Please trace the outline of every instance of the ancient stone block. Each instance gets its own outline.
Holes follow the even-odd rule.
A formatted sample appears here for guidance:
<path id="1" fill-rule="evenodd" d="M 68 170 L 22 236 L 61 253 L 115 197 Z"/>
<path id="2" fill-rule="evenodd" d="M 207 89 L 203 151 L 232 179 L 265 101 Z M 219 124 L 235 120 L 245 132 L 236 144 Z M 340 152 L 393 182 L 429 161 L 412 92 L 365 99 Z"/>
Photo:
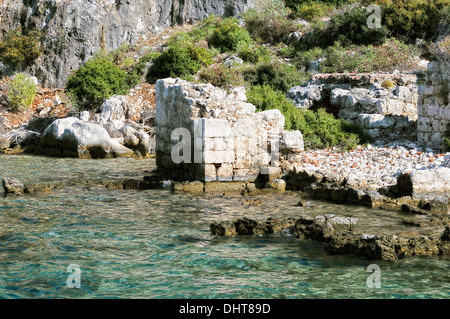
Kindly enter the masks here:
<path id="1" fill-rule="evenodd" d="M 224 181 L 228 182 L 233 180 L 233 165 L 230 163 L 222 163 L 217 169 L 217 180 L 220 181 Z"/>

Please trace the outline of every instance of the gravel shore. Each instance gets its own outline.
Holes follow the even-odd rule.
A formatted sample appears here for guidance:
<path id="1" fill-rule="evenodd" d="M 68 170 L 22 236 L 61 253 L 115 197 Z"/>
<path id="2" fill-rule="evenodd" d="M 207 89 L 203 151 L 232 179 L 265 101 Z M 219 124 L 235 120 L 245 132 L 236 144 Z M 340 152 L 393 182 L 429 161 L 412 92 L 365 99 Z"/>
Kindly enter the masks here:
<path id="1" fill-rule="evenodd" d="M 359 147 L 351 151 L 343 152 L 335 148 L 319 150 L 310 150 L 302 152 L 301 159 L 295 162 L 291 168 L 297 171 L 305 171 L 318 173 L 325 176 L 333 175 L 337 175 L 347 180 L 347 185 L 365 189 L 378 189 L 382 187 L 395 185 L 397 182 L 397 177 L 403 172 L 407 172 L 411 170 L 421 170 L 434 169 L 440 167 L 450 167 L 450 153 L 445 154 L 433 152 L 431 149 L 422 150 L 411 143 L 413 147 L 392 145 L 384 146 L 378 146 L 368 145 L 364 147 Z"/>

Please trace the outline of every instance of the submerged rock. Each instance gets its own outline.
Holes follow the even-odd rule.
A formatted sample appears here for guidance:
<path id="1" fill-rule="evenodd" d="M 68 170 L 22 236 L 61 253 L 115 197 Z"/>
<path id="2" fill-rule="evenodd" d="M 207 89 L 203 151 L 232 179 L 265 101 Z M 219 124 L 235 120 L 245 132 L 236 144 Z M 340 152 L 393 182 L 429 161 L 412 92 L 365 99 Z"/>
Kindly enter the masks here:
<path id="1" fill-rule="evenodd" d="M 352 232 L 355 228 L 358 220 L 357 218 L 337 216 L 332 214 L 328 214 L 324 215 L 320 215 L 314 218 L 310 217 L 302 217 L 298 219 L 293 230 L 294 236 L 303 239 L 312 239 L 320 241 L 329 241 L 332 236 L 338 233 Z"/>
<path id="2" fill-rule="evenodd" d="M 295 223 L 295 218 L 269 218 L 266 220 L 255 220 L 248 218 L 244 217 L 230 221 L 226 221 L 214 222 L 210 224 L 210 229 L 213 235 L 222 236 L 251 235 L 262 235 L 267 234 L 278 233 L 283 231 L 287 229 L 291 229 Z"/>
<path id="3" fill-rule="evenodd" d="M 415 231 L 404 231 L 400 233 L 379 236 L 371 234 L 355 232 L 358 218 L 339 216 L 332 214 L 326 214 L 313 217 L 304 215 L 298 218 L 282 218 L 278 219 L 270 218 L 266 220 L 256 220 L 245 218 L 211 223 L 210 228 L 213 235 L 222 236 L 253 235 L 261 235 L 288 230 L 296 237 L 300 239 L 310 239 L 323 242 L 327 251 L 334 254 L 347 254 L 358 255 L 368 259 L 377 260 L 394 260 L 407 256 L 450 254 L 450 227 L 446 226 L 443 233 L 435 231 L 425 235 Z M 425 221 L 425 226 L 437 227 L 448 224 L 448 217 L 434 217 Z"/>
<path id="4" fill-rule="evenodd" d="M 24 186 L 20 181 L 15 178 L 11 178 L 7 177 L 2 179 L 2 185 L 4 189 L 5 195 L 6 196 L 19 196 L 23 194 L 24 190 Z"/>

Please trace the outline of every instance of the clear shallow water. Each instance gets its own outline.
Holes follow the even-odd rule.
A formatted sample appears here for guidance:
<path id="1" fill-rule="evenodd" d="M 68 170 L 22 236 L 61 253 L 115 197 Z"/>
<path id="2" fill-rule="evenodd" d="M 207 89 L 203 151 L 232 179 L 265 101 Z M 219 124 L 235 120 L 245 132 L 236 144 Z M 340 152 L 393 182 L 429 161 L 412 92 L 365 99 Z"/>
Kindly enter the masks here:
<path id="1" fill-rule="evenodd" d="M 236 217 L 297 216 L 300 208 L 294 206 L 299 198 L 294 194 L 261 197 L 263 206 L 247 206 L 241 197 L 175 195 L 165 190 L 134 191 L 130 190 L 112 190 L 94 187 L 54 189 L 50 194 L 5 199 L 0 193 L 0 298 L 450 298 L 450 256 L 441 256 L 420 258 L 412 257 L 397 261 L 374 262 L 351 256 L 328 255 L 321 244 L 313 241 L 300 241 L 286 234 L 267 236 L 246 236 L 235 238 L 211 237 L 209 226 L 211 221 Z M 0 177 L 13 176 L 26 183 L 44 181 L 120 178 L 141 178 L 146 170 L 152 170 L 155 161 L 122 159 L 104 160 L 55 159 L 43 157 L 0 155 Z M 326 204 L 315 202 L 311 209 L 311 214 L 329 212 L 345 215 L 356 213 L 375 219 L 375 210 Z M 373 262 L 381 267 L 381 289 L 367 288 L 366 279 L 370 274 L 365 269 Z M 65 269 L 71 264 L 77 264 L 81 270 L 81 289 L 68 289 L 66 282 L 70 273 Z"/>

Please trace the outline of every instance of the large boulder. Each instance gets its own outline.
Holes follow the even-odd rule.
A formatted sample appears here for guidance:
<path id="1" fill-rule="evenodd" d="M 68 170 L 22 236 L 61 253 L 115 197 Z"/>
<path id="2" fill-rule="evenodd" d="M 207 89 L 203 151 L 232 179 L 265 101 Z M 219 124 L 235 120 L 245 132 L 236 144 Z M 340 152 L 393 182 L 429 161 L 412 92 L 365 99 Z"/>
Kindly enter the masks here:
<path id="1" fill-rule="evenodd" d="M 111 138 L 106 130 L 99 125 L 83 121 L 73 117 L 59 119 L 53 122 L 44 132 L 41 137 L 40 143 L 41 149 L 44 153 L 51 155 L 86 158 L 133 157 L 133 151 L 122 145 L 117 141 Z"/>
<path id="2" fill-rule="evenodd" d="M 144 129 L 144 125 L 136 123 L 133 119 L 137 117 L 137 113 L 142 113 L 143 109 L 142 107 L 135 107 L 127 101 L 127 96 L 115 96 L 104 102 L 101 109 L 101 113 L 95 116 L 97 124 L 103 127 L 108 133 L 110 137 L 115 139 L 125 146 L 133 150 L 138 158 L 146 158 L 151 156 L 155 151 L 155 141 L 154 136 L 150 136 Z"/>

